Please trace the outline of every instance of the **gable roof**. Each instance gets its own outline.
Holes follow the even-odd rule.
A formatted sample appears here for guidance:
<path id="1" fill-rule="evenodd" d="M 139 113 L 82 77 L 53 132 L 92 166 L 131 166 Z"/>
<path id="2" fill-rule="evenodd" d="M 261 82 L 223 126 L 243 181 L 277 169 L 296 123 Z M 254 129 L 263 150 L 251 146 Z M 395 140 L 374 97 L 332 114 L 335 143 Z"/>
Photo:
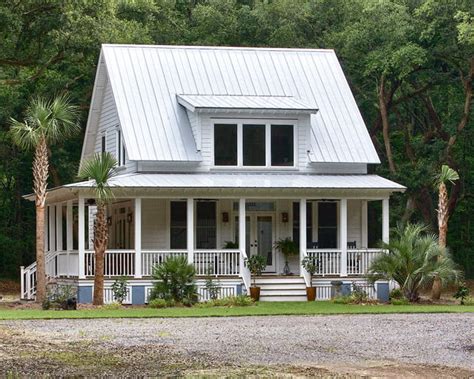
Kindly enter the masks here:
<path id="1" fill-rule="evenodd" d="M 186 94 L 198 95 L 192 100 L 204 99 L 203 95 L 212 96 L 206 100 L 229 100 L 231 96 L 242 101 L 245 97 L 269 104 L 269 100 L 291 102 L 293 107 L 303 106 L 317 112 L 311 115 L 311 150 L 310 159 L 315 162 L 365 163 L 380 163 L 377 154 L 338 60 L 333 50 L 302 49 L 204 47 L 126 45 L 103 45 L 101 54 L 112 88 L 129 160 L 184 161 L 200 161 L 201 157 L 195 142 L 185 108 L 178 103 L 177 95 L 184 99 Z M 94 125 L 88 123 L 88 135 L 93 133 Z M 83 154 L 89 150 L 85 145 Z"/>

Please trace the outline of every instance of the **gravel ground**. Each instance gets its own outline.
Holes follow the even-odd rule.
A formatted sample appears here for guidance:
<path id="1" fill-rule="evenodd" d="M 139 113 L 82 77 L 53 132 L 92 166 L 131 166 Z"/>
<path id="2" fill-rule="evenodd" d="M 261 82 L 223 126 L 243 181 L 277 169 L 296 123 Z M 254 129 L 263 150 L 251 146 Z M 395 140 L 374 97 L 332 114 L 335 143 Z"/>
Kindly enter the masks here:
<path id="1" fill-rule="evenodd" d="M 80 374 L 84 368 L 74 360 L 84 361 L 90 370 L 97 358 L 90 352 L 95 352 L 102 357 L 111 355 L 116 360 L 102 362 L 92 373 L 100 375 L 110 374 L 118 375 L 116 369 L 125 376 L 140 373 L 148 375 L 167 375 L 205 373 L 219 376 L 224 373 L 248 374 L 265 376 L 277 373 L 293 376 L 333 375 L 376 376 L 382 375 L 474 377 L 474 314 L 411 314 L 407 315 L 368 315 L 261 317 L 170 319 L 121 319 L 4 321 L 0 323 L 0 373 L 26 373 L 33 369 L 41 373 L 44 366 L 56 374 Z M 41 355 L 41 349 L 49 353 Z M 58 351 L 65 353 L 58 357 Z M 68 366 L 66 373 L 62 366 Z"/>

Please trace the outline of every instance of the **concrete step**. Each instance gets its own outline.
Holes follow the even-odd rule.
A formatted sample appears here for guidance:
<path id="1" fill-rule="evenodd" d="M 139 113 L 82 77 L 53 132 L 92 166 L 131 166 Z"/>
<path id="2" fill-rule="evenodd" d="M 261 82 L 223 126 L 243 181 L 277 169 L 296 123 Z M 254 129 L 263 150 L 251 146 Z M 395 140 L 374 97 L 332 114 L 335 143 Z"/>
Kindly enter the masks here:
<path id="1" fill-rule="evenodd" d="M 301 290 L 306 288 L 305 284 L 303 283 L 290 283 L 288 284 L 259 284 L 262 290 Z"/>
<path id="2" fill-rule="evenodd" d="M 303 278 L 299 277 L 259 277 L 257 278 L 256 278 L 255 282 L 260 285 L 269 284 L 291 284 L 289 283 L 303 284 L 305 283 Z"/>
<path id="3" fill-rule="evenodd" d="M 304 296 L 262 296 L 260 297 L 260 301 L 265 302 L 278 302 L 289 301 L 287 302 L 294 301 L 307 301 L 307 299 L 306 295 Z"/>

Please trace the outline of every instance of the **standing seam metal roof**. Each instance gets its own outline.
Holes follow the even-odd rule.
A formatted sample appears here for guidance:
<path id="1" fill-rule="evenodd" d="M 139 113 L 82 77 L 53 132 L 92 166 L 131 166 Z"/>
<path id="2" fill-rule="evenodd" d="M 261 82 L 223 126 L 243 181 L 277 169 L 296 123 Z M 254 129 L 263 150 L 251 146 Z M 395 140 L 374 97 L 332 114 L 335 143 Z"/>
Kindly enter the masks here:
<path id="1" fill-rule="evenodd" d="M 185 109 L 178 102 L 176 96 L 180 94 L 263 97 L 291 98 L 318 112 L 311 116 L 312 131 L 311 136 L 311 157 L 314 162 L 371 163 L 380 162 L 352 93 L 336 56 L 333 50 L 250 48 L 121 45 L 103 45 L 103 54 L 112 88 L 122 129 L 130 160 L 173 161 L 200 161 L 201 157 L 197 149 Z"/>

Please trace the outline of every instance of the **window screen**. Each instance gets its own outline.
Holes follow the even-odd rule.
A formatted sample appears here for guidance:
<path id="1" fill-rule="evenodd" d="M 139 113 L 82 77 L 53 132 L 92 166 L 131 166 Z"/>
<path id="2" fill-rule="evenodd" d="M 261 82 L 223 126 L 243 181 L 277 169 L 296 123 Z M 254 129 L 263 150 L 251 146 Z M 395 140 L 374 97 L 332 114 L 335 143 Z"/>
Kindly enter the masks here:
<path id="1" fill-rule="evenodd" d="M 271 125 L 271 166 L 294 166 L 294 160 L 293 125 Z"/>
<path id="2" fill-rule="evenodd" d="M 265 141 L 265 125 L 243 125 L 243 166 L 266 166 Z"/>
<path id="3" fill-rule="evenodd" d="M 186 249 L 187 245 L 187 206 L 186 202 L 182 201 L 172 201 L 170 204 L 170 249 Z"/>
<path id="4" fill-rule="evenodd" d="M 237 165 L 237 125 L 233 124 L 214 124 L 214 164 L 217 166 L 233 166 Z"/>

